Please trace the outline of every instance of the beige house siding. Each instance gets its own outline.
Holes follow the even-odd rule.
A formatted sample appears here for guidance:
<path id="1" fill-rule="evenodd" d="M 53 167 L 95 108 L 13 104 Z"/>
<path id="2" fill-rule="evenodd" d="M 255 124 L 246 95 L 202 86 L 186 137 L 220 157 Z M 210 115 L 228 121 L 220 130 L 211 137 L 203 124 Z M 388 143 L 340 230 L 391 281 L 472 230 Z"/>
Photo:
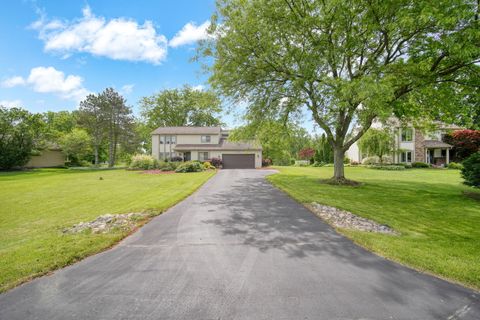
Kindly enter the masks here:
<path id="1" fill-rule="evenodd" d="M 225 131 L 221 131 L 218 127 L 218 133 L 203 133 L 199 132 L 195 134 L 183 131 L 190 130 L 200 131 L 200 128 L 177 127 L 167 128 L 158 128 L 152 135 L 152 156 L 157 159 L 161 159 L 161 154 L 171 152 L 172 156 L 181 156 L 185 152 L 190 152 L 190 160 L 199 160 L 199 152 L 208 152 L 208 158 L 222 158 L 222 154 L 251 154 L 255 155 L 255 168 L 261 168 L 262 164 L 262 153 L 261 148 L 250 147 L 247 143 L 244 149 L 241 144 L 236 144 L 232 145 L 220 140 L 222 137 L 227 139 L 228 133 Z M 176 144 L 160 144 L 160 136 L 175 136 Z M 210 136 L 210 142 L 204 142 L 201 141 L 201 136 Z M 175 151 L 176 146 L 181 145 L 179 150 Z M 207 130 L 213 130 L 211 127 Z M 162 133 L 157 133 L 157 131 Z"/>
<path id="2" fill-rule="evenodd" d="M 57 150 L 43 150 L 40 155 L 36 156 L 32 156 L 28 163 L 27 162 L 26 167 L 36 168 L 45 167 L 55 167 L 64 166 L 65 162 L 65 155 L 61 151 Z"/>
<path id="3" fill-rule="evenodd" d="M 152 156 L 157 159 L 160 159 L 160 152 L 172 152 L 173 156 L 177 156 L 181 153 L 177 152 L 174 152 L 174 148 L 175 148 L 177 144 L 202 144 L 201 139 L 201 135 L 209 135 L 211 140 L 207 143 L 203 144 L 219 144 L 219 135 L 209 134 L 196 135 L 180 134 L 174 135 L 176 134 L 170 134 L 169 136 L 176 136 L 176 144 L 160 144 L 160 135 L 153 134 L 152 137 Z M 194 157 L 192 151 L 192 160 L 198 160 L 198 154 Z"/>

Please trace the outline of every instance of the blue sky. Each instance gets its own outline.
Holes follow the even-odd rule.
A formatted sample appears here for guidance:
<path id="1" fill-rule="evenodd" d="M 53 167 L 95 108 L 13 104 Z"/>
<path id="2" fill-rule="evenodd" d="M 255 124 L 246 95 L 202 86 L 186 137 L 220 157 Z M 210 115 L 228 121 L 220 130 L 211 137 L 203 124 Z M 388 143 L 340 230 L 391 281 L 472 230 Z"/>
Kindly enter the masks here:
<path id="1" fill-rule="evenodd" d="M 206 37 L 205 29 L 215 8 L 214 0 L 136 1 L 121 0 L 81 1 L 25 0 L 4 2 L 0 14 L 0 32 L 3 44 L 0 54 L 0 104 L 8 107 L 20 106 L 34 112 L 74 110 L 87 93 L 101 91 L 107 87 L 113 87 L 122 93 L 138 116 L 138 102 L 141 97 L 150 95 L 163 89 L 180 87 L 185 84 L 204 89 L 208 76 L 201 73 L 200 63 L 189 61 L 195 53 L 196 41 Z M 223 119 L 229 128 L 240 124 L 240 120 L 232 115 L 224 115 Z"/>

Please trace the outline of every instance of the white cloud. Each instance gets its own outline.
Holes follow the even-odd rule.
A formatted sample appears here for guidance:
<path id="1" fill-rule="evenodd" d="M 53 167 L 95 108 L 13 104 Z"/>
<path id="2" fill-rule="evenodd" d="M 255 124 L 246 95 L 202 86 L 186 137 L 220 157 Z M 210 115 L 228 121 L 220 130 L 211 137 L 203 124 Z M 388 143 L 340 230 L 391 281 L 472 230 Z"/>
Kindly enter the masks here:
<path id="1" fill-rule="evenodd" d="M 23 107 L 23 104 L 21 100 L 0 100 L 0 106 L 3 106 L 7 108 L 19 107 L 19 108 Z"/>
<path id="2" fill-rule="evenodd" d="M 21 77 L 19 76 L 15 76 L 2 81 L 1 86 L 4 87 L 9 88 L 14 87 L 19 85 L 23 85 L 25 84 L 25 80 Z"/>
<path id="3" fill-rule="evenodd" d="M 143 61 L 158 64 L 166 58 L 167 50 L 167 40 L 165 36 L 157 33 L 151 21 L 146 21 L 141 26 L 136 20 L 121 18 L 107 20 L 103 17 L 97 17 L 91 11 L 90 7 L 83 8 L 83 18 L 62 22 L 57 20 L 47 21 L 44 16 L 30 26 L 39 31 L 39 38 L 44 41 L 44 47 L 46 51 L 61 53 L 65 59 L 75 52 L 86 52 L 94 55 L 107 57 L 116 60 Z"/>
<path id="4" fill-rule="evenodd" d="M 210 25 L 210 21 L 205 21 L 202 25 L 196 26 L 194 22 L 189 22 L 170 40 L 169 45 L 172 47 L 176 47 L 184 45 L 191 44 L 195 43 L 200 40 L 206 39 L 208 38 L 207 29 Z"/>
<path id="5" fill-rule="evenodd" d="M 132 92 L 135 85 L 133 84 L 126 84 L 121 87 L 121 93 L 124 94 L 130 94 Z"/>
<path id="6" fill-rule="evenodd" d="M 4 81 L 11 85 L 8 87 L 12 87 L 16 85 L 30 85 L 34 92 L 45 93 L 54 93 L 64 99 L 69 99 L 77 101 L 81 100 L 90 92 L 82 86 L 83 79 L 80 76 L 72 75 L 65 76 L 63 72 L 58 70 L 53 67 L 47 67 L 39 66 L 41 67 L 32 68 L 27 79 L 17 76 L 8 79 Z"/>
<path id="7" fill-rule="evenodd" d="M 203 86 L 205 85 L 195 85 L 197 86 L 193 86 L 192 89 L 196 91 L 203 91 L 205 87 Z"/>
<path id="8" fill-rule="evenodd" d="M 63 72 L 55 69 L 54 67 L 37 67 L 32 69 L 27 80 L 28 84 L 32 85 L 34 91 L 42 93 L 55 93 L 65 99 L 70 99 L 79 101 L 88 94 L 88 90 L 85 89 L 82 84 L 83 80 L 80 76 L 72 75 L 65 76 Z"/>

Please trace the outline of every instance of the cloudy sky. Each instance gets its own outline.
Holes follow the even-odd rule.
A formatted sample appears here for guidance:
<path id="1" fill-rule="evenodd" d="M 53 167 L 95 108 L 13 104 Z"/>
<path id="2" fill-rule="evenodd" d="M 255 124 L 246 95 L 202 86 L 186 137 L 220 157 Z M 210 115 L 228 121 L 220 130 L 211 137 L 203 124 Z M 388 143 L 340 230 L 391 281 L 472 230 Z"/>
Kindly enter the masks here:
<path id="1" fill-rule="evenodd" d="M 83 1 L 5 1 L 0 14 L 0 33 L 3 44 L 0 53 L 0 103 L 6 106 L 19 105 L 35 113 L 50 110 L 73 110 L 87 93 L 100 91 L 110 85 L 121 92 L 135 109 L 140 98 L 165 88 L 181 87 L 184 83 L 202 88 L 208 78 L 200 72 L 200 64 L 189 62 L 194 53 L 197 40 L 204 38 L 214 6 L 214 0 L 136 1 L 119 0 Z"/>

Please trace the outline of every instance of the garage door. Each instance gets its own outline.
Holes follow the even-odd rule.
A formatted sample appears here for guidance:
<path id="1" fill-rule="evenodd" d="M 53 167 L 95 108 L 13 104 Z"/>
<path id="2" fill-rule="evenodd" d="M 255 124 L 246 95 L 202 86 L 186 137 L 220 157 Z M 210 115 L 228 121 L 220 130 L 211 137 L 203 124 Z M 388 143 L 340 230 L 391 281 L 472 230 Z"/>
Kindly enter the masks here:
<path id="1" fill-rule="evenodd" d="M 255 155 L 253 154 L 224 154 L 222 155 L 223 167 L 225 169 L 247 169 L 251 168 L 254 169 L 255 167 Z"/>

